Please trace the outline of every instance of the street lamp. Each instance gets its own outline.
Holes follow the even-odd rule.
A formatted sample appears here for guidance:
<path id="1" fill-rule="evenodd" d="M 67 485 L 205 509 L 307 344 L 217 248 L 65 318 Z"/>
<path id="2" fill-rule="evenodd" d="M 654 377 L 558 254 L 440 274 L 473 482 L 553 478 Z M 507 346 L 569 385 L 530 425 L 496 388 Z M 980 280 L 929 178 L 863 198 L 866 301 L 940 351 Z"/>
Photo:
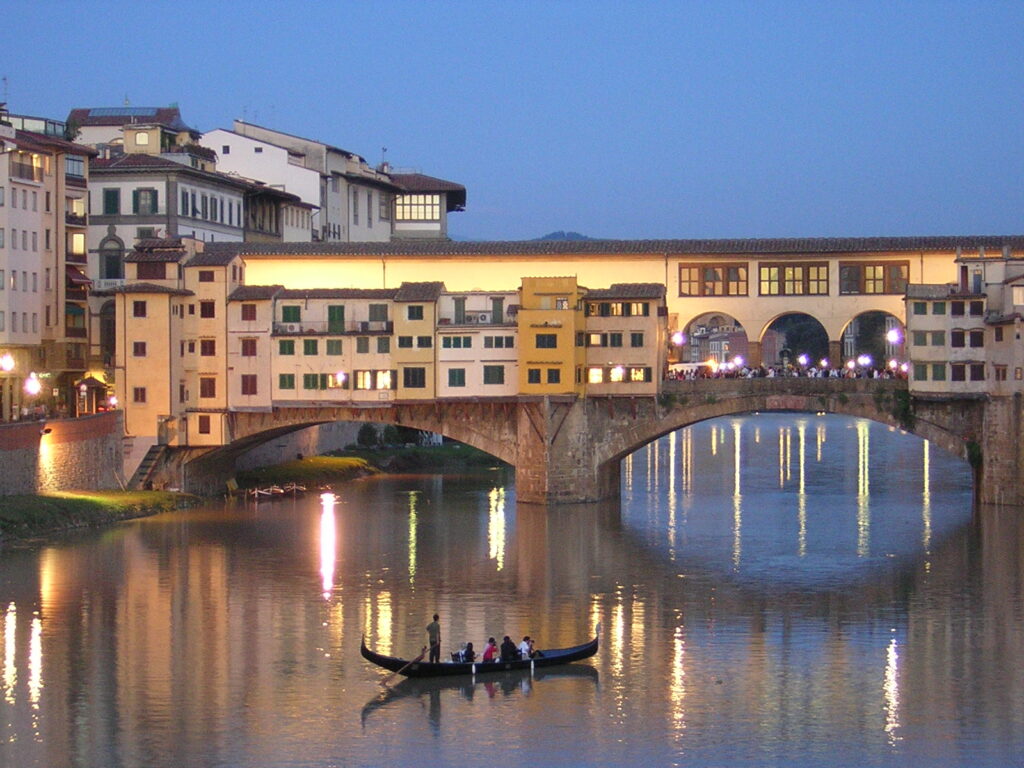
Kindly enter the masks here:
<path id="1" fill-rule="evenodd" d="M 34 397 L 40 393 L 42 386 L 35 372 L 31 372 L 26 380 L 24 384 L 24 391 L 29 395 Z"/>
<path id="2" fill-rule="evenodd" d="M 0 356 L 0 370 L 6 373 L 12 371 L 15 365 L 14 357 L 10 353 L 6 353 Z"/>

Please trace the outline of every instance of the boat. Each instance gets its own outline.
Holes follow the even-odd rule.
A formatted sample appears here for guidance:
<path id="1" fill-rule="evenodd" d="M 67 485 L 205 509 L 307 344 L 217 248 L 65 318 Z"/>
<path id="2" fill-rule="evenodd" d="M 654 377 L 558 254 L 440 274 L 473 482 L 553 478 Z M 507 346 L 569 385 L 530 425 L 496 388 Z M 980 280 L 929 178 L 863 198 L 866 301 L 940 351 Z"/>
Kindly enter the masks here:
<path id="1" fill-rule="evenodd" d="M 367 647 L 364 636 L 361 646 L 361 655 L 369 661 L 391 672 L 396 673 L 412 678 L 423 678 L 458 675 L 474 675 L 515 670 L 527 670 L 564 664 L 588 658 L 596 654 L 598 650 L 599 639 L 596 635 L 592 640 L 583 644 L 567 648 L 542 650 L 532 658 L 509 661 L 478 662 L 426 662 L 421 660 L 423 656 L 410 660 L 377 653 Z"/>

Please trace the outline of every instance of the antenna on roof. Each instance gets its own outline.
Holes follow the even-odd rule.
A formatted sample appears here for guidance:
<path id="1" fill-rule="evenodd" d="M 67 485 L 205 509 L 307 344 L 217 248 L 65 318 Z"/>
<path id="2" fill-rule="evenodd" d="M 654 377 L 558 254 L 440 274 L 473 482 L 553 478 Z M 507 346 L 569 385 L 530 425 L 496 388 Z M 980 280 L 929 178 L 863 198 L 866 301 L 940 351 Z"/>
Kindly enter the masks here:
<path id="1" fill-rule="evenodd" d="M 8 89 L 9 83 L 8 78 L 5 74 L 1 79 L 3 86 L 3 98 L 2 100 L 4 104 L 8 103 Z"/>
<path id="2" fill-rule="evenodd" d="M 126 107 L 130 105 L 130 101 L 128 96 L 126 92 L 124 99 L 124 106 L 126 106 Z"/>

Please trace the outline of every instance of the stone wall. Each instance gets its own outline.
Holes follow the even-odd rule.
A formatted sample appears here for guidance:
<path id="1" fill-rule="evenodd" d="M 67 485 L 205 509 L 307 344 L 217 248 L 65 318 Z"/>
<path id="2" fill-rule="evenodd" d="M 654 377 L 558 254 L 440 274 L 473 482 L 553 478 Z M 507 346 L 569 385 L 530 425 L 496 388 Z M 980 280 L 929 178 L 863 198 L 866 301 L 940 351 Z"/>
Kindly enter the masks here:
<path id="1" fill-rule="evenodd" d="M 114 411 L 74 419 L 22 422 L 0 425 L 0 495 L 31 494 L 48 491 L 116 489 L 122 487 L 117 476 L 123 465 L 123 411 Z"/>

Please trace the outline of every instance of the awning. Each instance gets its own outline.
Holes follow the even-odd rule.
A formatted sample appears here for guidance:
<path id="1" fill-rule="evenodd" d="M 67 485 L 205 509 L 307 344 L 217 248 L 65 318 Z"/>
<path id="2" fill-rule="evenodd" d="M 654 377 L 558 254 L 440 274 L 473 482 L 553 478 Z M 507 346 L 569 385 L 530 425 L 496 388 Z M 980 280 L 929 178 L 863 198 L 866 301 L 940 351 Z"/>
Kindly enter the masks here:
<path id="1" fill-rule="evenodd" d="M 87 286 L 92 284 L 92 281 L 87 277 L 75 266 L 68 264 L 66 267 L 66 276 L 69 283 L 78 286 Z"/>

